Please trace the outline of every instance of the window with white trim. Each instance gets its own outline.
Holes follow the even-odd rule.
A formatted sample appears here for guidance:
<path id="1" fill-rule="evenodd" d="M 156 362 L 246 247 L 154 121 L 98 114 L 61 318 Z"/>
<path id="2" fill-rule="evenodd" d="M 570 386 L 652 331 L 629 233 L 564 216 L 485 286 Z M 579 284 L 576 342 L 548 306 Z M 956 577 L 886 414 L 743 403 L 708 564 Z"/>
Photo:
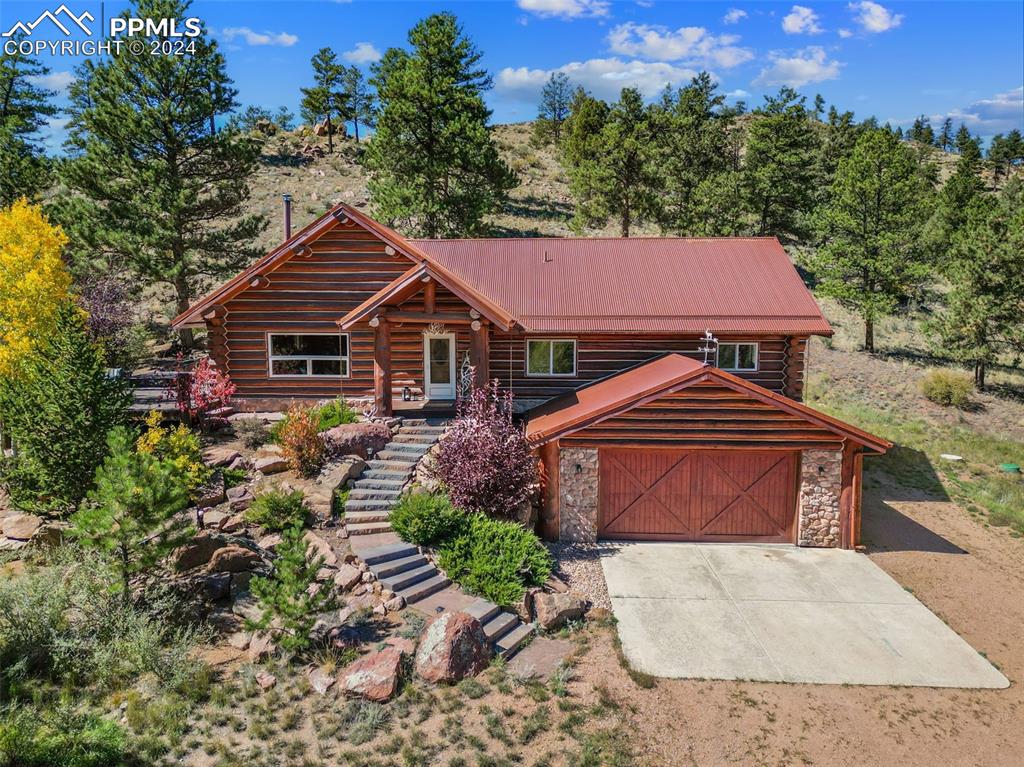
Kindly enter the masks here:
<path id="1" fill-rule="evenodd" d="M 349 334 L 330 333 L 318 334 L 286 334 L 268 333 L 269 371 L 271 377 L 349 377 Z"/>
<path id="2" fill-rule="evenodd" d="M 527 340 L 526 371 L 528 376 L 576 376 L 576 341 L 571 339 Z"/>
<path id="3" fill-rule="evenodd" d="M 749 372 L 758 370 L 758 343 L 719 343 L 718 348 L 717 366 L 723 370 L 730 371 Z"/>

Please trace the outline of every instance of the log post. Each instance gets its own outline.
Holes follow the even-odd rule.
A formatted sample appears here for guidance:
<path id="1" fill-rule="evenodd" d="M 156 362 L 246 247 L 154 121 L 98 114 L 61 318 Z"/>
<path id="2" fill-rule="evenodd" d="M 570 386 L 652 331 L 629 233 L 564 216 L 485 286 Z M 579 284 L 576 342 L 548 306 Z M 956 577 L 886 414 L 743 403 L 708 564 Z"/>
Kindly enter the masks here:
<path id="1" fill-rule="evenodd" d="M 543 500 L 541 512 L 539 516 L 537 533 L 545 540 L 554 541 L 559 540 L 560 532 L 559 508 L 560 504 L 559 474 L 560 456 L 558 440 L 543 444 L 538 451 L 543 473 Z"/>
<path id="2" fill-rule="evenodd" d="M 390 325 L 387 319 L 379 317 L 370 322 L 374 329 L 374 398 L 377 416 L 389 417 L 393 414 L 392 403 L 391 338 Z"/>
<path id="3" fill-rule="evenodd" d="M 478 388 L 483 388 L 488 384 L 489 376 L 489 327 L 487 322 L 476 320 L 471 325 L 470 364 L 474 366 L 474 385 Z"/>
<path id="4" fill-rule="evenodd" d="M 860 466 L 859 446 L 847 439 L 842 450 L 840 504 L 840 547 L 844 549 L 854 549 L 858 535 L 859 518 L 858 497 L 858 483 L 857 471 Z"/>

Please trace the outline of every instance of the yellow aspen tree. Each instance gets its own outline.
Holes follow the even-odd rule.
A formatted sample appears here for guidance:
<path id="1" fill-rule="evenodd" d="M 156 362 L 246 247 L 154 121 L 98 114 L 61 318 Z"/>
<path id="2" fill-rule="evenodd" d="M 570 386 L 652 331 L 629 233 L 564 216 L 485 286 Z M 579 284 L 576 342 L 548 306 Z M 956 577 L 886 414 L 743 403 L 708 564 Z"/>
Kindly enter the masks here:
<path id="1" fill-rule="evenodd" d="M 60 305 L 69 298 L 71 278 L 60 256 L 68 238 L 60 227 L 50 224 L 39 207 L 20 199 L 7 208 L 0 210 L 0 377 L 10 376 L 14 371 L 18 360 L 32 349 L 36 341 L 52 328 Z"/>

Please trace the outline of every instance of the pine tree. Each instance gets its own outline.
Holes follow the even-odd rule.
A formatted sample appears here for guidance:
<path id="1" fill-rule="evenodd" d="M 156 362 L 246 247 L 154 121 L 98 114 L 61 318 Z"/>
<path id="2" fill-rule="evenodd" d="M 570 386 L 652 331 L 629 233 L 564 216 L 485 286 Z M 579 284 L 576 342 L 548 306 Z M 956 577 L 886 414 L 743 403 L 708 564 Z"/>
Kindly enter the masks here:
<path id="1" fill-rule="evenodd" d="M 518 179 L 501 159 L 487 125 L 491 114 L 482 97 L 492 84 L 490 76 L 479 66 L 481 54 L 464 34 L 454 15 L 440 12 L 416 24 L 409 33 L 410 50 L 391 48 L 375 67 L 371 83 L 376 88 L 380 105 L 376 133 L 364 156 L 371 177 L 368 185 L 376 214 L 392 225 L 400 226 L 407 234 L 429 237 L 461 237 L 477 235 L 484 231 L 483 217 L 496 210 Z"/>
<path id="2" fill-rule="evenodd" d="M 925 146 L 932 146 L 935 142 L 935 135 L 929 119 L 925 116 L 921 114 L 914 122 L 907 136 L 910 140 L 921 144 Z"/>
<path id="3" fill-rule="evenodd" d="M 55 94 L 36 85 L 31 81 L 48 74 L 50 70 L 35 59 L 21 54 L 15 44 L 13 53 L 8 53 L 5 46 L 0 55 L 0 208 L 8 207 L 21 197 L 34 201 L 49 184 L 49 163 L 38 142 L 40 128 L 58 111 L 49 101 Z M 19 43 L 21 38 L 11 38 L 10 42 Z"/>
<path id="4" fill-rule="evenodd" d="M 260 253 L 253 240 L 267 226 L 263 216 L 248 214 L 249 182 L 260 154 L 257 143 L 230 130 L 209 131 L 210 116 L 228 116 L 238 104 L 216 43 L 203 35 L 194 39 L 197 52 L 183 55 L 134 55 L 125 45 L 108 58 L 83 65 L 71 93 L 70 160 L 64 165 L 63 181 L 75 194 L 59 199 L 55 209 L 81 259 L 103 253 L 114 269 L 128 269 L 148 283 L 168 284 L 174 289 L 177 312 L 188 309 L 201 279 L 222 277 L 240 270 Z M 189 16 L 189 4 L 180 0 L 138 0 L 133 16 L 182 19 Z M 192 347 L 192 330 L 179 331 L 182 346 Z"/>
<path id="5" fill-rule="evenodd" d="M 949 151 L 953 145 L 953 141 L 952 120 L 948 116 L 943 122 L 942 128 L 935 141 L 936 146 L 944 151 Z"/>
<path id="6" fill-rule="evenodd" d="M 562 72 L 553 72 L 542 89 L 537 118 L 534 124 L 534 135 L 541 144 L 552 143 L 557 145 L 561 142 L 563 124 L 570 114 L 570 108 L 573 95 L 573 90 L 568 76 Z"/>
<path id="7" fill-rule="evenodd" d="M 112 555 L 121 579 L 122 595 L 126 602 L 130 599 L 130 581 L 132 576 L 148 571 L 191 537 L 193 531 L 180 513 L 188 506 L 189 498 L 184 479 L 174 463 L 133 449 L 133 434 L 123 426 L 110 431 L 106 444 L 108 455 L 95 474 L 95 490 L 89 495 L 89 502 L 72 516 L 71 534 L 84 544 Z"/>
<path id="8" fill-rule="evenodd" d="M 854 118 L 854 113 L 850 111 L 840 112 L 834 106 L 829 109 L 826 122 L 822 126 L 815 199 L 819 205 L 827 202 L 839 163 L 851 154 L 859 137 L 866 128 L 863 124 L 858 124 Z"/>
<path id="9" fill-rule="evenodd" d="M 992 167 L 995 181 L 1008 176 L 1011 168 L 1024 162 L 1024 140 L 1020 130 L 1014 129 L 1006 135 L 998 134 L 992 138 L 987 155 L 987 159 Z"/>
<path id="10" fill-rule="evenodd" d="M 784 86 L 775 97 L 766 97 L 766 104 L 756 111 L 748 131 L 744 169 L 747 206 L 755 219 L 755 233 L 761 236 L 773 235 L 783 238 L 802 239 L 806 233 L 806 220 L 813 203 L 815 164 L 818 141 L 805 106 L 805 99 L 790 88 Z"/>
<path id="11" fill-rule="evenodd" d="M 716 85 L 707 72 L 702 72 L 674 94 L 667 91 L 655 113 L 655 136 L 658 149 L 657 163 L 664 177 L 664 193 L 662 199 L 662 227 L 679 235 L 690 235 L 700 230 L 706 231 L 709 218 L 720 220 L 719 212 L 708 209 L 719 202 L 733 202 L 727 197 L 708 193 L 718 175 L 733 170 L 734 146 L 733 115 L 724 107 L 725 97 L 718 93 Z M 698 199 L 697 188 L 704 183 L 705 189 Z M 734 208 L 730 212 L 735 217 L 740 216 L 740 210 Z"/>
<path id="12" fill-rule="evenodd" d="M 967 210 L 984 191 L 984 184 L 981 176 L 982 164 L 982 156 L 978 140 L 972 137 L 966 127 L 962 126 L 957 135 L 957 148 L 960 155 L 953 173 L 941 190 L 937 215 L 940 219 L 936 235 L 939 239 L 939 251 L 946 250 L 949 243 L 963 224 Z"/>
<path id="13" fill-rule="evenodd" d="M 632 88 L 624 88 L 619 101 L 611 106 L 599 132 L 582 147 L 575 144 L 567 149 L 567 155 L 578 156 L 580 160 L 568 166 L 570 185 L 577 206 L 572 226 L 578 230 L 586 227 L 606 225 L 609 219 L 617 220 L 621 237 L 629 237 L 633 224 L 656 219 L 660 213 L 658 193 L 661 185 L 661 176 L 657 169 L 654 141 L 654 125 L 651 111 L 645 107 L 640 92 Z M 573 124 L 574 140 L 580 124 Z"/>
<path id="14" fill-rule="evenodd" d="M 877 319 L 890 313 L 922 285 L 930 271 L 923 257 L 919 236 L 925 218 L 927 189 L 919 172 L 912 150 L 900 143 L 892 132 L 882 129 L 865 132 L 858 141 L 852 154 L 840 162 L 828 204 L 817 212 L 817 224 L 823 245 L 805 260 L 819 281 L 819 291 L 858 313 L 864 321 L 866 351 L 874 352 L 874 324 Z"/>
<path id="15" fill-rule="evenodd" d="M 328 152 L 333 153 L 334 118 L 343 123 L 345 119 L 345 97 L 343 91 L 343 80 L 344 67 L 338 64 L 336 55 L 329 47 L 323 47 L 311 59 L 314 76 L 314 86 L 301 89 L 303 96 L 300 106 L 304 119 L 314 125 L 324 119 L 328 143 Z"/>
<path id="16" fill-rule="evenodd" d="M 343 76 L 343 95 L 345 103 L 344 111 L 346 118 L 353 123 L 354 137 L 357 143 L 359 142 L 359 126 L 373 127 L 375 123 L 375 109 L 376 99 L 361 70 L 355 66 L 351 66 L 344 69 Z"/>
<path id="17" fill-rule="evenodd" d="M 287 652 L 300 652 L 310 645 L 310 633 L 317 614 L 333 609 L 337 605 L 330 585 L 318 585 L 316 576 L 324 561 L 323 557 L 309 554 L 301 523 L 284 530 L 282 543 L 276 548 L 272 573 L 267 577 L 255 577 L 251 584 L 251 591 L 258 601 L 262 610 L 261 618 L 250 623 L 251 629 L 266 629 L 273 626 L 281 632 L 276 639 L 278 645 Z"/>
<path id="18" fill-rule="evenodd" d="M 124 380 L 108 375 L 102 348 L 91 341 L 83 312 L 69 301 L 61 304 L 53 328 L 20 363 L 17 376 L 0 387 L 0 412 L 5 428 L 18 446 L 16 457 L 5 469 L 3 478 L 14 501 L 19 507 L 64 513 L 75 508 L 91 487 L 95 470 L 106 454 L 106 434 L 125 420 L 131 399 L 130 389 Z"/>
<path id="19" fill-rule="evenodd" d="M 963 226 L 954 234 L 949 263 L 944 271 L 952 289 L 942 298 L 946 308 L 937 315 L 930 328 L 936 335 L 944 353 L 950 353 L 973 367 L 975 386 L 983 391 L 986 384 L 986 370 L 1005 353 L 1024 352 L 1024 184 L 1015 179 L 1009 183 L 999 195 L 980 195 L 972 201 L 965 215 Z"/>
<path id="20" fill-rule="evenodd" d="M 954 143 L 957 152 L 962 155 L 966 155 L 973 160 L 980 158 L 980 139 L 973 137 L 966 125 L 961 124 L 955 136 Z"/>

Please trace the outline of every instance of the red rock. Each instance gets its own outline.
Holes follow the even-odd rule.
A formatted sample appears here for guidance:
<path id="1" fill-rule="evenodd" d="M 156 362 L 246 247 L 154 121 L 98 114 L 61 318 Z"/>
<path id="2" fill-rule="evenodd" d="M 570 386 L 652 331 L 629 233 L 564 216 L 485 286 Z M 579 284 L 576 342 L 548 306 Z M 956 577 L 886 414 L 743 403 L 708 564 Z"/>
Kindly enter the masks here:
<path id="1" fill-rule="evenodd" d="M 266 671 L 261 671 L 256 676 L 256 681 L 261 690 L 267 691 L 273 688 L 277 685 L 277 678 L 272 674 Z"/>
<path id="2" fill-rule="evenodd" d="M 209 567 L 209 572 L 244 572 L 252 570 L 259 565 L 262 561 L 258 553 L 238 545 L 228 545 L 216 551 L 210 560 Z"/>
<path id="3" fill-rule="evenodd" d="M 336 682 L 336 678 L 332 675 L 327 673 L 321 668 L 317 667 L 310 670 L 308 674 L 308 678 L 311 686 L 316 692 L 322 695 L 326 693 Z"/>
<path id="4" fill-rule="evenodd" d="M 343 424 L 330 429 L 323 433 L 324 442 L 328 453 L 333 456 L 355 455 L 365 459 L 370 455 L 383 449 L 386 444 L 391 441 L 391 430 L 382 423 L 361 422 L 352 424 Z"/>
<path id="5" fill-rule="evenodd" d="M 307 546 L 312 549 L 314 557 L 323 557 L 322 565 L 333 567 L 338 564 L 338 559 L 333 549 L 327 541 L 312 531 L 307 531 L 304 536 Z"/>
<path id="6" fill-rule="evenodd" d="M 570 621 L 582 619 L 587 609 L 587 601 L 582 597 L 571 592 L 553 594 L 543 593 L 537 594 L 534 599 L 534 607 L 537 623 L 545 630 L 560 628 Z"/>
<path id="7" fill-rule="evenodd" d="M 398 650 L 404 655 L 412 657 L 415 653 L 416 649 L 416 640 L 399 636 L 392 636 L 385 639 L 385 644 Z"/>
<path id="8" fill-rule="evenodd" d="M 464 611 L 441 614 L 429 624 L 423 633 L 416 656 L 416 671 L 422 678 L 432 682 L 453 682 L 480 673 L 489 663 L 491 656 L 491 646 L 479 621 Z"/>
<path id="9" fill-rule="evenodd" d="M 354 587 L 361 579 L 362 574 L 358 569 L 349 564 L 341 564 L 334 576 L 334 580 L 337 586 L 343 590 L 348 590 Z"/>
<path id="10" fill-rule="evenodd" d="M 272 638 L 268 632 L 259 632 L 252 635 L 248 648 L 248 656 L 252 661 L 257 662 L 264 660 L 274 653 L 274 644 Z"/>
<path id="11" fill-rule="evenodd" d="M 368 700 L 384 703 L 397 693 L 400 681 L 402 652 L 395 648 L 389 648 L 364 656 L 347 667 L 339 674 L 339 686 L 344 692 L 360 696 Z"/>
<path id="12" fill-rule="evenodd" d="M 230 465 L 242 455 L 236 450 L 226 447 L 219 446 L 209 448 L 203 452 L 203 460 L 208 466 L 215 467 L 222 467 Z"/>
<path id="13" fill-rule="evenodd" d="M 188 542 L 171 553 L 170 562 L 175 571 L 182 572 L 207 564 L 218 550 L 226 547 L 227 543 L 223 539 L 212 534 L 208 531 L 201 531 Z"/>
<path id="14" fill-rule="evenodd" d="M 289 468 L 287 460 L 281 456 L 265 456 L 256 459 L 254 465 L 255 469 L 266 475 L 274 474 L 282 472 Z"/>

